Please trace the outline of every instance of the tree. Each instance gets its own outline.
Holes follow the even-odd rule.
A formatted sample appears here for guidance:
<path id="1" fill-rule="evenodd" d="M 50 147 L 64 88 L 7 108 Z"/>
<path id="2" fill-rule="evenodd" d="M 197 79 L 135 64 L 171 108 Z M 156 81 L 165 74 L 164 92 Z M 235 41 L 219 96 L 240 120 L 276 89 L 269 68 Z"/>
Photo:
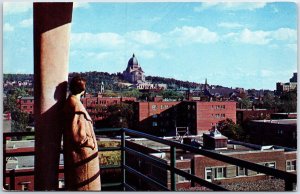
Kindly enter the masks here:
<path id="1" fill-rule="evenodd" d="M 26 128 L 29 122 L 29 114 L 25 112 L 22 112 L 17 105 L 17 103 L 18 97 L 27 95 L 27 93 L 24 88 L 16 88 L 12 93 L 7 95 L 7 100 L 5 104 L 4 105 L 4 112 L 9 112 L 11 113 L 12 121 L 12 131 L 15 132 L 19 132 L 26 131 Z"/>
<path id="2" fill-rule="evenodd" d="M 137 89 L 134 89 L 130 90 L 125 92 L 124 91 L 122 95 L 126 97 L 134 97 L 138 98 L 143 94 Z"/>
<path id="3" fill-rule="evenodd" d="M 246 109 L 251 108 L 251 102 L 249 98 L 248 97 L 244 97 L 240 99 L 239 102 L 239 107 L 242 109 Z"/>
<path id="4" fill-rule="evenodd" d="M 234 123 L 232 119 L 228 119 L 220 121 L 218 123 L 218 129 L 222 134 L 230 139 L 245 141 L 246 141 L 246 131 L 239 125 Z"/>
<path id="5" fill-rule="evenodd" d="M 267 109 L 274 109 L 275 107 L 275 100 L 274 96 L 273 96 L 269 93 L 265 93 L 263 97 L 263 107 Z"/>
<path id="6" fill-rule="evenodd" d="M 133 114 L 133 107 L 131 104 L 121 103 L 122 104 L 117 104 L 108 106 L 107 109 L 107 115 L 108 113 L 107 121 L 108 127 L 118 128 L 117 127 L 131 128 L 132 124 Z"/>
<path id="7" fill-rule="evenodd" d="M 172 90 L 164 90 L 160 92 L 160 95 L 164 96 L 163 97 L 163 98 L 176 99 L 183 98 L 183 94 L 180 93 Z"/>
<path id="8" fill-rule="evenodd" d="M 291 113 L 292 112 L 296 112 L 297 110 L 297 95 L 296 91 L 292 91 L 288 92 L 285 92 L 281 95 L 280 100 L 281 100 L 281 104 L 280 111 L 283 112 Z"/>

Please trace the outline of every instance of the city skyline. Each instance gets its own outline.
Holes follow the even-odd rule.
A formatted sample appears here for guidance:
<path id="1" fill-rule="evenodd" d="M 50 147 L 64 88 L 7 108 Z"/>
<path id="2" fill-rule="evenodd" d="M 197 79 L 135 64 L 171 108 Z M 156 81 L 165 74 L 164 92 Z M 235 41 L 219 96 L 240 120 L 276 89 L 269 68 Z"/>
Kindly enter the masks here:
<path id="1" fill-rule="evenodd" d="M 198 3 L 194 2 L 150 3 L 95 3 L 74 3 L 71 32 L 69 72 L 76 72 L 99 71 L 112 73 L 123 72 L 130 57 L 135 54 L 146 75 L 166 77 L 202 83 L 207 77 L 209 84 L 231 87 L 243 87 L 247 89 L 275 89 L 277 82 L 287 82 L 293 73 L 297 71 L 297 4 L 288 2 L 264 3 Z M 32 3 L 4 3 L 3 17 L 3 73 L 33 73 L 33 38 Z M 16 56 L 16 52 L 21 54 Z"/>

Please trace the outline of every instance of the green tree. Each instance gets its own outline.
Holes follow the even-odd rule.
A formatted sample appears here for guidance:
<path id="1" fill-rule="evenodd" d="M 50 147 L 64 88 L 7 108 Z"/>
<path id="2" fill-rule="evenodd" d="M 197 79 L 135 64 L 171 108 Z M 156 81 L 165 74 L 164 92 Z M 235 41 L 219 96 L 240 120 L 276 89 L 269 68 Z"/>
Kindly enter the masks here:
<path id="1" fill-rule="evenodd" d="M 281 104 L 280 111 L 283 112 L 291 113 L 292 112 L 296 112 L 297 110 L 297 95 L 296 91 L 292 91 L 288 92 L 285 92 L 281 95 L 280 100 L 281 100 Z"/>
<path id="2" fill-rule="evenodd" d="M 218 123 L 218 129 L 222 134 L 230 139 L 245 141 L 246 141 L 246 131 L 239 125 L 234 123 L 232 119 L 228 119 L 220 121 Z"/>
<path id="3" fill-rule="evenodd" d="M 239 103 L 239 107 L 242 109 L 246 109 L 251 108 L 252 104 L 249 98 L 248 97 L 244 97 L 240 99 L 238 103 Z"/>
<path id="4" fill-rule="evenodd" d="M 134 97 L 138 98 L 143 94 L 137 89 L 133 89 L 122 93 L 122 96 L 129 97 Z"/>
<path id="5" fill-rule="evenodd" d="M 108 116 L 107 120 L 109 127 L 118 127 L 131 128 L 132 124 L 133 114 L 133 107 L 131 104 L 121 103 L 122 104 L 117 104 L 108 106 L 107 108 L 107 112 Z"/>
<path id="6" fill-rule="evenodd" d="M 274 109 L 276 105 L 275 103 L 275 99 L 274 95 L 272 95 L 269 93 L 265 93 L 263 97 L 263 108 L 270 109 Z"/>
<path id="7" fill-rule="evenodd" d="M 8 94 L 7 97 L 6 103 L 4 105 L 4 112 L 9 112 L 11 113 L 12 121 L 12 131 L 15 132 L 20 132 L 25 131 L 29 121 L 29 114 L 20 110 L 17 104 L 17 101 L 19 97 L 28 95 L 24 88 L 16 88 L 15 90 L 10 93 L 12 94 Z"/>
<path id="8" fill-rule="evenodd" d="M 176 99 L 183 98 L 183 94 L 175 91 L 173 90 L 164 90 L 160 92 L 160 95 L 164 97 L 162 98 Z"/>

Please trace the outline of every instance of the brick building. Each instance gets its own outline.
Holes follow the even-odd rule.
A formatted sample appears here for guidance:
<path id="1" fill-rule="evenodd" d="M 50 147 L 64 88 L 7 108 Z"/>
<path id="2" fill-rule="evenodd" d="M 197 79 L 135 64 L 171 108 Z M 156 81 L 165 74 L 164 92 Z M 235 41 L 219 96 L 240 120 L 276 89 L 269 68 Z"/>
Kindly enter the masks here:
<path id="1" fill-rule="evenodd" d="M 270 180 L 270 177 L 264 174 L 237 166 L 213 159 L 201 155 L 197 155 L 180 150 L 176 150 L 176 167 L 184 171 L 191 173 L 193 168 L 196 176 L 219 185 L 226 186 L 230 184 L 235 184 L 242 189 L 243 184 L 251 182 L 255 184 L 258 181 Z M 262 146 L 234 141 L 230 141 L 226 142 L 226 147 L 222 147 L 222 149 L 216 149 L 206 148 L 201 137 L 195 137 L 201 146 L 212 151 L 258 164 L 288 172 L 296 173 L 296 155 L 297 151 L 293 149 L 287 149 L 277 146 Z M 141 172 L 148 177 L 153 178 L 159 183 L 169 188 L 170 188 L 171 184 L 170 172 L 154 163 L 148 162 L 137 156 L 129 154 L 126 163 L 131 167 Z M 128 146 L 164 162 L 165 164 L 170 164 L 170 147 L 162 144 L 142 139 L 141 140 L 135 139 L 133 140 L 128 140 L 127 145 Z M 154 186 L 150 183 L 133 176 L 129 173 L 127 176 L 127 181 L 138 190 L 145 191 L 151 189 L 152 191 Z M 191 182 L 180 175 L 176 175 L 176 187 L 178 190 L 185 189 L 191 189 Z M 267 185 L 256 186 L 263 188 Z M 201 189 L 200 185 L 195 185 Z M 248 191 L 252 191 L 250 187 Z"/>
<path id="2" fill-rule="evenodd" d="M 101 95 L 94 96 L 89 94 L 87 96 L 81 99 L 82 102 L 84 106 L 87 110 L 94 122 L 102 119 L 103 117 L 101 113 L 101 107 L 105 107 L 111 105 L 123 103 L 128 103 L 137 101 L 135 97 L 104 97 Z M 25 112 L 29 114 L 33 114 L 34 112 L 34 97 L 30 96 L 31 97 L 22 97 L 18 98 L 17 103 L 17 104 L 21 111 Z"/>
<path id="3" fill-rule="evenodd" d="M 270 119 L 272 114 L 274 113 L 274 110 L 260 109 L 237 109 L 236 112 L 237 124 L 243 125 L 247 122 L 251 120 L 268 119 Z"/>
<path id="4" fill-rule="evenodd" d="M 101 95 L 94 96 L 90 95 L 87 95 L 87 96 L 81 99 L 81 101 L 87 110 L 91 117 L 94 122 L 97 121 L 104 119 L 106 114 L 103 108 L 101 107 L 106 107 L 112 105 L 123 103 L 131 103 L 136 101 L 136 98 L 134 97 L 104 97 Z"/>
<path id="5" fill-rule="evenodd" d="M 250 142 L 253 143 L 263 145 L 267 145 L 271 144 L 283 146 L 287 147 L 296 148 L 297 146 L 297 119 L 281 119 L 279 120 L 254 120 L 248 123 L 247 126 L 249 128 Z"/>
<path id="6" fill-rule="evenodd" d="M 34 98 L 33 96 L 29 96 L 27 97 L 19 97 L 17 100 L 17 105 L 22 112 L 25 112 L 32 115 L 33 113 L 34 115 Z"/>
<path id="7" fill-rule="evenodd" d="M 236 102 L 226 101 L 203 102 L 201 101 L 158 101 L 156 102 L 134 102 L 134 129 L 142 131 L 152 134 L 161 136 L 176 135 L 176 129 L 184 129 L 188 130 L 190 134 L 201 134 L 209 130 L 213 127 L 220 121 L 229 118 L 236 122 Z"/>

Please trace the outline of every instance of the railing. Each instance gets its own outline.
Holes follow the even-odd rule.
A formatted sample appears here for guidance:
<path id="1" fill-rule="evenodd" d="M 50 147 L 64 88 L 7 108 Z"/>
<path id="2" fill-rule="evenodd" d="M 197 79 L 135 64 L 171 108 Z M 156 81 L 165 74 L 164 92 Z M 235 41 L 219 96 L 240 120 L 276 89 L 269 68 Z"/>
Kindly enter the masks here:
<path id="1" fill-rule="evenodd" d="M 3 186 L 7 185 L 6 184 L 6 177 L 9 177 L 10 186 L 9 190 L 15 190 L 15 179 L 16 177 L 25 176 L 34 176 L 34 171 L 29 171 L 21 172 L 17 171 L 14 169 L 7 171 L 6 168 L 7 161 L 5 160 L 9 157 L 31 156 L 35 156 L 35 151 L 28 151 L 12 153 L 7 153 L 6 149 L 7 137 L 20 137 L 29 136 L 33 136 L 36 134 L 33 132 L 11 132 L 7 133 L 3 133 L 3 182 Z M 113 183 L 109 183 L 101 184 L 102 190 L 105 189 L 120 187 L 122 186 L 122 182 L 117 182 Z M 98 147 L 99 151 L 103 152 L 110 151 L 121 151 L 121 147 Z M 98 135 L 107 132 L 120 132 L 120 128 L 112 128 L 108 129 L 101 129 L 101 131 L 96 131 L 97 136 Z M 103 165 L 102 164 L 101 169 L 121 169 L 121 165 Z M 59 173 L 63 173 L 65 169 L 61 168 L 60 167 L 59 172 Z M 64 153 L 62 151 L 62 149 L 60 153 Z M 62 190 L 64 189 L 60 189 L 58 190 Z"/>
<path id="2" fill-rule="evenodd" d="M 195 183 L 210 189 L 217 191 L 226 191 L 226 189 L 220 186 L 208 181 L 194 175 L 194 170 L 192 170 L 191 174 L 177 168 L 176 167 L 176 149 L 181 149 L 196 154 L 201 155 L 220 161 L 242 167 L 281 179 L 285 180 L 285 190 L 289 191 L 293 190 L 293 184 L 296 184 L 297 180 L 297 175 L 276 169 L 271 168 L 243 160 L 224 155 L 210 151 L 193 147 L 188 145 L 183 144 L 140 132 L 128 129 L 114 128 L 116 129 L 96 129 L 95 132 L 98 135 L 104 132 L 121 132 L 121 147 L 105 148 L 99 148 L 99 151 L 112 151 L 121 150 L 121 165 L 119 165 L 108 167 L 101 167 L 102 169 L 115 168 L 121 168 L 121 174 L 122 182 L 113 183 L 107 184 L 103 184 L 102 187 L 110 187 L 121 186 L 124 191 L 135 190 L 134 186 L 130 185 L 126 180 L 126 172 L 133 174 L 143 180 L 153 184 L 162 191 L 169 190 L 176 191 L 176 181 L 175 176 L 177 174 L 191 181 L 191 185 L 195 185 Z M 126 164 L 126 157 L 127 153 L 135 155 L 163 168 L 170 171 L 171 179 L 171 188 L 158 182 L 158 181 L 145 175 Z M 126 136 L 131 136 L 145 138 L 150 140 L 156 142 L 170 146 L 170 165 L 157 158 L 152 157 L 137 150 L 132 149 L 126 146 Z M 3 181 L 5 186 L 5 177 L 11 177 L 11 181 L 14 181 L 14 177 L 17 176 L 17 172 L 6 173 L 6 158 L 8 155 L 5 150 L 6 146 L 6 137 L 14 136 L 35 135 L 31 132 L 27 133 L 4 133 L 3 174 L 5 175 Z M 18 154 L 18 156 L 29 155 L 34 155 L 34 151 L 29 153 Z"/>
<path id="3" fill-rule="evenodd" d="M 197 183 L 210 189 L 217 191 L 223 191 L 227 189 L 215 184 L 207 181 L 196 176 L 192 174 L 190 174 L 175 167 L 176 159 L 176 149 L 180 149 L 211 158 L 220 161 L 242 167 L 281 179 L 285 180 L 285 190 L 289 191 L 293 190 L 293 184 L 296 184 L 297 180 L 297 175 L 276 169 L 271 168 L 243 160 L 224 155 L 210 151 L 196 148 L 191 146 L 173 141 L 166 140 L 155 136 L 132 130 L 128 129 L 122 129 L 122 169 L 124 175 L 126 170 L 130 171 L 145 180 L 150 181 L 148 178 L 136 172 L 128 166 L 127 166 L 125 162 L 125 158 L 126 152 L 131 152 L 129 153 L 135 154 L 145 159 L 158 164 L 164 167 L 171 172 L 171 190 L 176 191 L 175 173 L 188 179 L 192 181 L 192 184 Z M 171 166 L 167 165 L 158 160 L 138 152 L 130 149 L 126 147 L 125 142 L 125 136 L 127 135 L 141 137 L 170 146 L 171 160 Z M 123 185 L 130 190 L 133 188 L 128 186 L 126 183 L 125 176 L 123 176 Z M 156 183 L 156 180 L 152 180 L 153 183 L 165 190 L 169 189 Z"/>

